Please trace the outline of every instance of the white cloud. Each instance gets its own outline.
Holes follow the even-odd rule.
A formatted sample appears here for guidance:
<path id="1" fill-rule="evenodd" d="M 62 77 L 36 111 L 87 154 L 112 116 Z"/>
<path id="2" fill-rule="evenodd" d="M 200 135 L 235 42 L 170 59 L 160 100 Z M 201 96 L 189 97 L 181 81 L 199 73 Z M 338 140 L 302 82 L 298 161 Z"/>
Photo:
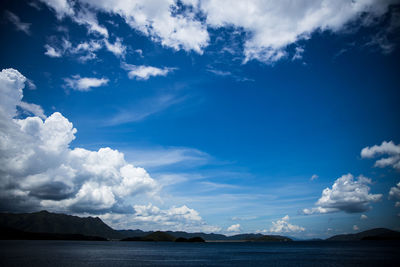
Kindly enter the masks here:
<path id="1" fill-rule="evenodd" d="M 30 29 L 31 23 L 25 23 L 21 21 L 19 17 L 15 14 L 7 10 L 6 9 L 5 14 L 6 18 L 12 23 L 15 25 L 16 29 L 25 33 L 28 35 L 30 35 Z"/>
<path id="2" fill-rule="evenodd" d="M 73 55 L 79 55 L 78 59 L 83 62 L 94 59 L 98 56 L 94 53 L 99 50 L 103 47 L 102 46 L 101 42 L 95 40 L 91 40 L 88 42 L 82 42 L 75 46 L 74 48 L 72 45 L 68 40 L 64 40 L 64 52 L 62 53 L 69 53 Z"/>
<path id="3" fill-rule="evenodd" d="M 9 118 L 13 118 L 18 114 L 17 110 L 17 106 L 21 108 L 24 111 L 31 113 L 44 119 L 46 117 L 42 108 L 38 105 L 29 103 L 22 101 L 22 89 L 28 81 L 24 76 L 17 71 L 13 69 L 4 69 L 0 74 L 0 84 L 1 86 L 0 91 L 2 96 L 0 100 L 0 111 L 5 117 Z"/>
<path id="4" fill-rule="evenodd" d="M 353 175 L 347 174 L 337 179 L 331 188 L 326 188 L 323 190 L 321 198 L 316 203 L 317 207 L 310 209 L 304 209 L 303 214 L 324 213 L 328 213 L 342 211 L 349 213 L 353 213 L 366 211 L 370 209 L 369 203 L 380 201 L 383 194 L 369 194 L 370 188 L 368 185 L 372 183 L 371 179 L 361 176 L 359 176 L 355 181 Z"/>
<path id="5" fill-rule="evenodd" d="M 74 75 L 70 78 L 65 78 L 64 81 L 66 82 L 67 86 L 73 89 L 73 90 L 84 91 L 88 91 L 92 88 L 94 87 L 98 87 L 106 85 L 109 81 L 108 79 L 104 78 L 97 78 L 81 77 L 78 75 Z"/>
<path id="6" fill-rule="evenodd" d="M 105 126 L 109 126 L 121 124 L 125 123 L 134 122 L 140 121 L 152 115 L 160 112 L 176 104 L 180 103 L 185 100 L 185 97 L 179 97 L 172 95 L 168 94 L 149 98 L 128 109 L 122 110 L 111 118 L 103 122 Z"/>
<path id="7" fill-rule="evenodd" d="M 62 19 L 64 17 L 68 15 L 70 16 L 74 15 L 74 11 L 70 1 L 68 0 L 39 0 L 47 4 L 56 14 L 58 19 Z"/>
<path id="8" fill-rule="evenodd" d="M 309 39 L 314 32 L 321 31 L 329 31 L 338 33 L 347 27 L 353 22 L 358 20 L 357 26 L 353 23 L 351 27 L 369 26 L 375 19 L 386 13 L 390 4 L 398 2 L 395 0 L 367 0 L 349 1 L 345 0 L 331 1 L 311 1 L 305 0 L 293 1 L 287 0 L 277 1 L 263 0 L 235 1 L 225 0 L 181 1 L 169 0 L 163 1 L 131 0 L 79 0 L 80 4 L 91 10 L 120 15 L 131 28 L 139 31 L 153 40 L 176 50 L 195 51 L 201 54 L 208 44 L 210 39 L 207 27 L 213 28 L 232 27 L 245 32 L 247 37 L 244 41 L 244 52 L 245 62 L 255 59 L 269 64 L 289 56 L 288 47 L 301 41 Z M 64 0 L 41 0 L 48 4 L 56 13 L 59 18 L 69 15 L 73 18 L 79 17 L 79 11 L 75 12 L 71 2 Z M 96 19 L 85 22 L 92 31 L 101 32 Z M 300 59 L 304 51 L 303 47 L 297 47 L 292 59 Z M 191 8 L 180 8 L 181 3 Z M 78 10 L 78 4 L 74 8 Z"/>
<path id="9" fill-rule="evenodd" d="M 160 187 L 143 168 L 135 167 L 125 161 L 123 154 L 118 151 L 107 148 L 102 148 L 97 151 L 92 151 L 77 147 L 72 149 L 68 146 L 75 138 L 76 130 L 68 119 L 56 111 L 45 120 L 36 116 L 23 119 L 15 119 L 17 112 L 17 105 L 21 105 L 22 91 L 26 78 L 15 69 L 5 69 L 0 74 L 0 173 L 0 204 L 3 209 L 32 208 L 46 208 L 59 211 L 86 212 L 101 212 L 110 211 L 124 205 L 124 198 L 140 195 L 152 195 L 159 191 Z"/>
<path id="10" fill-rule="evenodd" d="M 400 181 L 395 187 L 391 187 L 390 191 L 389 192 L 389 199 L 393 199 L 400 200 Z M 396 201 L 395 206 L 396 207 L 400 207 L 400 201 Z"/>
<path id="11" fill-rule="evenodd" d="M 46 119 L 46 117 L 44 114 L 44 112 L 41 106 L 35 104 L 29 103 L 22 101 L 18 104 L 17 105 L 24 110 L 33 114 L 34 115 L 39 117 L 43 119 Z"/>
<path id="12" fill-rule="evenodd" d="M 369 218 L 365 215 L 363 213 L 360 217 L 360 219 L 365 220 Z"/>
<path id="13" fill-rule="evenodd" d="M 132 157 L 132 162 L 136 165 L 146 167 L 160 167 L 179 164 L 184 165 L 188 165 L 192 166 L 197 165 L 201 165 L 205 163 L 210 159 L 210 155 L 206 153 L 199 150 L 193 148 L 179 147 L 169 147 L 167 148 L 158 148 L 140 149 L 136 149 L 129 151 L 125 153 L 128 159 Z"/>
<path id="14" fill-rule="evenodd" d="M 360 228 L 356 225 L 353 225 L 353 229 L 354 231 L 358 231 L 359 229 Z"/>
<path id="15" fill-rule="evenodd" d="M 106 47 L 108 51 L 112 52 L 115 56 L 124 58 L 126 53 L 126 45 L 125 47 L 122 43 L 122 39 L 120 38 L 116 38 L 116 40 L 114 44 L 110 43 L 107 39 L 104 40 L 105 44 Z"/>
<path id="16" fill-rule="evenodd" d="M 296 47 L 295 49 L 295 53 L 292 58 L 292 61 L 297 60 L 299 60 L 303 58 L 303 54 L 305 50 L 304 48 L 300 47 Z"/>
<path id="17" fill-rule="evenodd" d="M 310 179 L 312 181 L 317 179 L 320 177 L 316 174 L 313 174 Z"/>
<path id="18" fill-rule="evenodd" d="M 297 232 L 301 232 L 305 231 L 305 228 L 300 226 L 294 225 L 289 223 L 290 217 L 287 215 L 281 219 L 274 222 L 272 222 L 272 226 L 269 230 L 269 232 L 276 233 L 280 233 Z"/>
<path id="19" fill-rule="evenodd" d="M 149 66 L 139 65 L 141 66 L 135 65 L 133 65 L 124 63 L 122 66 L 124 69 L 128 71 L 128 77 L 131 79 L 144 80 L 148 80 L 150 77 L 155 76 L 165 76 L 170 72 L 174 70 L 174 68 L 170 68 L 164 67 L 166 68 L 160 68 Z"/>
<path id="20" fill-rule="evenodd" d="M 229 232 L 239 232 L 242 230 L 240 229 L 241 225 L 239 224 L 234 224 L 230 226 L 227 228 L 228 233 Z"/>
<path id="21" fill-rule="evenodd" d="M 368 13 L 370 17 L 377 17 L 386 12 L 389 4 L 396 1 L 382 1 L 378 0 L 356 1 L 349 1 L 345 0 L 337 1 L 292 1 L 288 0 L 278 1 L 267 1 L 253 0 L 244 2 L 240 1 L 218 0 L 208 0 L 200 2 L 201 9 L 207 14 L 207 22 L 211 27 L 232 26 L 241 28 L 251 36 L 245 42 L 245 61 L 255 59 L 269 63 L 279 60 L 287 55 L 286 47 L 301 40 L 309 39 L 312 33 L 319 30 L 322 31 L 328 30 L 333 32 L 337 32 L 341 30 L 350 22 L 360 18 L 364 13 Z"/>
<path id="22" fill-rule="evenodd" d="M 372 158 L 383 155 L 388 155 L 388 157 L 382 158 L 376 161 L 374 165 L 375 167 L 379 167 L 381 168 L 385 167 L 390 166 L 398 170 L 400 170 L 400 145 L 396 145 L 393 141 L 388 141 L 390 142 L 383 141 L 381 145 L 375 145 L 371 147 L 366 147 L 362 149 L 361 153 L 361 157 L 364 158 Z"/>
<path id="23" fill-rule="evenodd" d="M 62 52 L 55 48 L 47 44 L 43 47 L 45 47 L 46 51 L 44 54 L 50 57 L 57 58 L 61 57 L 62 56 Z"/>
<path id="24" fill-rule="evenodd" d="M 96 15 L 92 12 L 85 8 L 81 8 L 74 16 L 72 16 L 73 20 L 77 23 L 81 25 L 85 25 L 88 29 L 89 33 L 94 33 L 105 37 L 106 39 L 109 36 L 108 31 L 105 27 L 99 25 Z"/>
<path id="25" fill-rule="evenodd" d="M 100 218 L 117 229 L 126 229 L 139 228 L 145 230 L 173 230 L 177 231 L 202 232 L 219 232 L 221 228 L 209 225 L 204 222 L 197 211 L 184 205 L 179 207 L 172 207 L 168 209 L 161 209 L 158 207 L 151 204 L 146 205 L 134 205 L 132 214 L 123 214 L 107 213 L 100 216 Z"/>
<path id="26" fill-rule="evenodd" d="M 100 216 L 104 221 L 117 228 L 140 228 L 144 230 L 180 230 L 196 232 L 219 232 L 221 228 L 206 224 L 197 211 L 184 205 L 161 209 L 151 204 L 145 205 L 136 205 L 132 202 L 136 199 L 144 200 L 157 198 L 161 188 L 160 184 L 149 175 L 145 169 L 133 165 L 126 162 L 124 154 L 108 147 L 93 151 L 78 147 L 70 148 L 70 144 L 75 138 L 76 130 L 71 122 L 61 114 L 57 112 L 45 119 L 36 116 L 19 119 L 14 118 L 18 115 L 17 105 L 21 105 L 26 78 L 15 69 L 4 69 L 0 74 L 0 174 L 0 209 L 12 211 L 26 211 L 42 209 L 78 214 L 95 214 Z"/>

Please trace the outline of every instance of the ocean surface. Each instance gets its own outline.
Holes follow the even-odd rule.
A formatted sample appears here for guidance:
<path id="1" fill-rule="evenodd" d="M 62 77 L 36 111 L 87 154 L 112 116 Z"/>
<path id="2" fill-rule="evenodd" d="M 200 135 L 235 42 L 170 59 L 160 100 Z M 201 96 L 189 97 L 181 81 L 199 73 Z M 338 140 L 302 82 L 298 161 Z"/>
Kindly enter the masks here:
<path id="1" fill-rule="evenodd" d="M 183 243 L 161 242 L 110 242 L 74 241 L 22 241 L 0 241 L 0 266 L 147 266 L 326 266 L 400 266 L 400 243 L 396 242 L 369 241 L 357 242 L 323 242 L 319 241 L 276 243 Z"/>

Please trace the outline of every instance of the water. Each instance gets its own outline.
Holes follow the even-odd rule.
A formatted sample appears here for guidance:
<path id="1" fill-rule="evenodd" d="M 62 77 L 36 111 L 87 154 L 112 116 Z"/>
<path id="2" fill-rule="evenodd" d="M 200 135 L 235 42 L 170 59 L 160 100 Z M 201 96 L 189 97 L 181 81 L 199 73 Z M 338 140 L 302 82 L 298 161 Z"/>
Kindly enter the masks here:
<path id="1" fill-rule="evenodd" d="M 278 266 L 400 266 L 400 243 L 392 242 L 367 241 L 363 242 L 299 242 L 277 243 L 181 243 L 159 242 L 102 242 L 80 241 L 0 241 L 0 266 L 147 266 Z"/>

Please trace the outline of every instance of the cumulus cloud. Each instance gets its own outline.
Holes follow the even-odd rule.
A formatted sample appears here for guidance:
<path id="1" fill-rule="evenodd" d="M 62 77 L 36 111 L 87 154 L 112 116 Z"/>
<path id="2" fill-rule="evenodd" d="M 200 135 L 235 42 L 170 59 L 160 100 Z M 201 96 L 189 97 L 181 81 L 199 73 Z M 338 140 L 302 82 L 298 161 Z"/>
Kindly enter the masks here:
<path id="1" fill-rule="evenodd" d="M 360 219 L 365 220 L 369 218 L 364 214 L 363 213 L 360 217 Z"/>
<path id="2" fill-rule="evenodd" d="M 133 65 L 124 63 L 122 66 L 124 69 L 128 71 L 128 77 L 131 79 L 144 80 L 148 80 L 150 77 L 155 76 L 165 76 L 170 72 L 174 70 L 174 68 L 170 68 L 164 67 L 166 68 L 160 68 L 149 66 L 139 65 L 141 66 L 135 65 Z"/>
<path id="3" fill-rule="evenodd" d="M 363 212 L 370 209 L 370 203 L 376 202 L 382 199 L 382 194 L 369 194 L 370 189 L 369 185 L 372 184 L 372 180 L 361 175 L 355 180 L 353 174 L 347 174 L 337 179 L 331 188 L 327 188 L 323 190 L 321 198 L 316 203 L 317 207 L 310 209 L 304 209 L 303 213 L 307 215 L 315 213 L 328 213 L 342 211 L 349 213 Z"/>
<path id="4" fill-rule="evenodd" d="M 22 206 L 33 208 L 47 208 L 60 211 L 91 212 L 109 211 L 124 204 L 124 198 L 130 196 L 155 194 L 159 190 L 159 186 L 143 168 L 136 167 L 126 162 L 123 154 L 110 148 L 102 148 L 97 151 L 92 151 L 81 148 L 70 149 L 70 144 L 75 138 L 76 130 L 68 119 L 58 112 L 54 113 L 46 119 L 36 116 L 17 119 L 17 106 L 21 105 L 22 91 L 26 78 L 15 69 L 5 69 L 0 74 L 0 176 L 1 181 L 0 188 L 1 209 L 16 209 Z"/>
<path id="5" fill-rule="evenodd" d="M 374 157 L 387 155 L 387 157 L 382 158 L 376 161 L 374 165 L 375 167 L 379 167 L 381 168 L 389 166 L 395 169 L 400 170 L 400 145 L 396 145 L 393 141 L 389 141 L 389 142 L 384 141 L 379 145 L 375 145 L 371 147 L 366 147 L 362 149 L 361 153 L 361 157 L 364 158 L 374 158 Z"/>
<path id="6" fill-rule="evenodd" d="M 316 174 L 313 174 L 310 179 L 312 181 L 317 179 L 320 177 Z"/>
<path id="7" fill-rule="evenodd" d="M 240 229 L 241 225 L 239 224 L 234 224 L 230 226 L 227 228 L 228 233 L 229 232 L 239 232 L 242 230 Z"/>
<path id="8" fill-rule="evenodd" d="M 5 69 L 0 72 L 0 210 L 15 211 L 26 211 L 42 209 L 78 214 L 95 214 L 100 216 L 104 221 L 117 228 L 141 228 L 145 230 L 176 230 L 218 232 L 221 228 L 206 224 L 197 211 L 184 205 L 162 209 L 151 204 L 145 205 L 136 205 L 132 203 L 133 199 L 153 199 L 159 194 L 161 187 L 159 183 L 150 176 L 146 170 L 128 163 L 123 153 L 108 147 L 93 151 L 77 147 L 71 149 L 70 144 L 75 138 L 76 130 L 71 122 L 57 111 L 47 118 L 36 116 L 31 116 L 20 118 L 17 106 L 28 107 L 32 111 L 36 109 L 43 111 L 39 106 L 22 102 L 24 85 L 27 79 L 15 69 Z"/>
<path id="9" fill-rule="evenodd" d="M 296 232 L 300 232 L 305 231 L 305 228 L 300 226 L 294 225 L 289 223 L 290 217 L 287 215 L 280 219 L 274 222 L 272 222 L 272 226 L 269 230 L 269 232 L 276 233 L 283 233 Z"/>
<path id="10" fill-rule="evenodd" d="M 23 112 L 31 113 L 44 119 L 46 117 L 42 108 L 38 105 L 29 103 L 22 101 L 23 96 L 22 93 L 22 89 L 28 81 L 24 76 L 17 71 L 13 69 L 4 69 L 0 74 L 0 83 L 1 87 L 0 90 L 2 96 L 0 100 L 0 112 L 4 117 L 8 118 L 12 118 L 18 115 L 17 107 L 21 108 Z"/>
<path id="11" fill-rule="evenodd" d="M 66 85 L 74 90 L 83 91 L 88 91 L 92 89 L 90 88 L 97 87 L 98 87 L 106 85 L 109 81 L 108 79 L 104 78 L 97 78 L 81 77 L 78 75 L 74 75 L 70 78 L 63 78 L 66 83 Z"/>
<path id="12" fill-rule="evenodd" d="M 5 13 L 6 18 L 12 23 L 15 25 L 16 29 L 25 33 L 28 35 L 30 35 L 30 29 L 31 23 L 26 23 L 22 22 L 18 16 L 12 12 L 6 10 Z"/>

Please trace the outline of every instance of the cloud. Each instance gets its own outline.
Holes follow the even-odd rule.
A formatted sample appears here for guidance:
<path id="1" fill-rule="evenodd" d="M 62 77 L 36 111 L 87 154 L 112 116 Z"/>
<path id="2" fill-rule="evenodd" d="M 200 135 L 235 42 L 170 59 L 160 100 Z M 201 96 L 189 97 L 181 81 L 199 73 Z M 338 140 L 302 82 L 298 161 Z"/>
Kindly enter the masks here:
<path id="1" fill-rule="evenodd" d="M 106 78 L 97 78 L 81 77 L 78 75 L 74 75 L 70 78 L 63 78 L 66 83 L 66 85 L 74 90 L 81 91 L 90 91 L 90 88 L 103 86 L 108 84 L 109 80 Z"/>
<path id="2" fill-rule="evenodd" d="M 88 28 L 88 32 L 103 36 L 106 38 L 109 36 L 108 31 L 105 27 L 99 25 L 96 15 L 92 12 L 85 8 L 81 8 L 74 16 L 71 16 L 73 20 L 77 23 L 81 25 L 84 25 Z"/>
<path id="3" fill-rule="evenodd" d="M 61 57 L 65 55 L 76 56 L 79 61 L 84 62 L 97 58 L 95 52 L 99 50 L 103 47 L 103 43 L 98 40 L 91 40 L 79 43 L 75 46 L 67 39 L 64 38 L 60 41 L 58 41 L 58 44 L 52 45 L 46 44 L 45 46 L 46 50 L 45 54 L 51 57 Z"/>
<path id="4" fill-rule="evenodd" d="M 0 104 L 0 113 L 6 118 L 12 118 L 17 116 L 18 114 L 17 106 L 21 108 L 25 112 L 31 113 L 44 119 L 46 117 L 43 110 L 40 106 L 22 101 L 22 89 L 28 81 L 24 76 L 17 71 L 13 69 L 4 69 L 0 74 L 0 91 L 1 95 Z"/>
<path id="5" fill-rule="evenodd" d="M 274 222 L 272 222 L 272 226 L 269 230 L 269 232 L 274 233 L 282 233 L 297 232 L 301 232 L 305 231 L 305 228 L 300 226 L 289 224 L 290 217 L 287 215 L 281 219 Z"/>
<path id="6" fill-rule="evenodd" d="M 369 210 L 370 208 L 369 204 L 381 200 L 383 194 L 369 194 L 370 188 L 368 185 L 372 183 L 371 179 L 365 177 L 361 175 L 355 181 L 352 174 L 347 174 L 337 179 L 332 186 L 332 188 L 326 188 L 323 190 L 321 198 L 316 203 L 317 207 L 310 209 L 304 209 L 303 213 L 307 215 L 317 213 L 328 213 L 342 211 L 349 213 L 363 212 Z"/>
<path id="7" fill-rule="evenodd" d="M 274 62 L 287 56 L 286 48 L 290 45 L 300 41 L 309 39 L 313 32 L 318 31 L 324 31 L 339 32 L 351 22 L 361 18 L 366 13 L 372 18 L 381 16 L 388 10 L 388 6 L 397 1 L 382 1 L 378 0 L 372 1 L 294 1 L 286 0 L 277 2 L 253 0 L 244 2 L 227 0 L 221 1 L 210 0 L 200 2 L 200 7 L 207 17 L 207 24 L 211 27 L 217 28 L 225 26 L 231 26 L 242 29 L 250 36 L 245 41 L 244 48 L 245 62 L 254 59 L 268 63 Z M 361 21 L 360 25 L 365 25 L 370 21 Z"/>
<path id="8" fill-rule="evenodd" d="M 327 31 L 338 33 L 349 27 L 356 28 L 373 24 L 374 20 L 387 12 L 390 5 L 397 2 L 396 0 L 340 1 L 310 1 L 304 0 L 296 1 L 284 0 L 276 2 L 270 1 L 250 0 L 245 2 L 224 0 L 182 1 L 169 0 L 165 1 L 127 0 L 81 0 L 75 5 L 65 0 L 42 0 L 55 12 L 58 18 L 69 16 L 78 23 L 83 23 L 78 19 L 83 5 L 88 10 L 118 15 L 133 29 L 147 36 L 152 40 L 175 50 L 194 51 L 201 54 L 208 45 L 210 38 L 207 28 L 218 29 L 224 27 L 231 27 L 245 33 L 243 48 L 244 62 L 251 60 L 258 60 L 270 64 L 289 56 L 288 47 L 302 41 L 309 40 L 314 32 Z M 101 33 L 101 28 L 95 19 L 83 22 L 91 31 Z M 292 60 L 301 58 L 305 48 L 297 47 L 293 56 L 291 56 Z M 88 18 L 96 17 L 89 14 Z"/>
<path id="9" fill-rule="evenodd" d="M 366 147 L 362 149 L 361 153 L 361 157 L 364 158 L 373 158 L 379 156 L 388 155 L 388 157 L 382 158 L 376 161 L 374 165 L 375 167 L 379 167 L 381 168 L 385 167 L 390 166 L 395 169 L 400 170 L 400 145 L 396 145 L 393 141 L 388 141 L 390 142 L 383 141 L 381 145 L 375 145 L 371 147 Z"/>
<path id="10" fill-rule="evenodd" d="M 107 213 L 99 216 L 100 218 L 117 229 L 126 229 L 139 228 L 145 230 L 173 230 L 178 231 L 201 232 L 219 232 L 222 228 L 206 224 L 196 210 L 189 208 L 185 205 L 178 207 L 173 206 L 173 207 L 166 209 L 161 209 L 158 207 L 151 204 L 146 205 L 133 205 L 134 210 L 132 214 L 123 214 Z"/>
<path id="11" fill-rule="evenodd" d="M 136 165 L 147 167 L 160 167 L 180 164 L 181 165 L 188 165 L 192 166 L 197 165 L 202 165 L 209 161 L 211 157 L 210 155 L 204 152 L 197 149 L 192 148 L 180 147 L 169 147 L 165 148 L 160 148 L 138 149 L 134 149 L 125 153 L 128 158 L 132 158 L 132 162 Z"/>
<path id="12" fill-rule="evenodd" d="M 6 18 L 12 23 L 16 26 L 16 29 L 25 33 L 28 35 L 30 35 L 30 29 L 31 23 L 25 23 L 21 21 L 19 17 L 15 14 L 7 10 L 6 9 L 5 14 Z"/>
<path id="13" fill-rule="evenodd" d="M 152 115 L 160 112 L 176 104 L 180 103 L 186 99 L 186 97 L 178 97 L 174 95 L 166 94 L 167 95 L 162 95 L 154 97 L 149 98 L 126 110 L 122 110 L 114 116 L 104 122 L 104 126 L 110 126 L 117 125 L 125 123 L 135 122 L 140 121 Z"/>
<path id="14" fill-rule="evenodd" d="M 297 60 L 301 60 L 303 58 L 303 54 L 305 50 L 304 48 L 300 47 L 296 47 L 295 49 L 295 53 L 292 58 L 292 61 Z"/>
<path id="15" fill-rule="evenodd" d="M 43 47 L 45 47 L 46 51 L 44 54 L 50 57 L 57 58 L 61 57 L 62 56 L 62 52 L 55 48 L 47 44 Z"/>
<path id="16" fill-rule="evenodd" d="M 358 231 L 359 229 L 360 228 L 356 225 L 353 225 L 353 229 L 354 231 Z"/>
<path id="17" fill-rule="evenodd" d="M 310 179 L 312 181 L 317 179 L 320 177 L 316 174 L 313 174 Z"/>
<path id="18" fill-rule="evenodd" d="M 365 215 L 363 213 L 360 217 L 361 220 L 365 220 L 369 218 Z"/>
<path id="19" fill-rule="evenodd" d="M 133 201 L 158 198 L 162 186 L 151 177 L 145 169 L 133 165 L 127 162 L 123 153 L 107 147 L 94 151 L 78 147 L 71 148 L 70 144 L 75 138 L 76 130 L 71 122 L 57 111 L 45 119 L 37 116 L 17 118 L 19 114 L 17 106 L 24 106 L 21 101 L 26 78 L 15 69 L 3 69 L 0 74 L 0 210 L 27 212 L 42 209 L 48 209 L 53 211 L 77 214 L 95 214 L 114 227 L 119 228 L 140 228 L 144 230 L 180 230 L 196 232 L 219 232 L 221 228 L 206 224 L 197 211 L 184 205 L 171 207 L 162 209 L 151 204 L 145 205 L 137 205 Z M 29 104 L 31 110 L 40 106 Z"/>
<path id="20" fill-rule="evenodd" d="M 92 151 L 77 147 L 71 150 L 70 144 L 74 139 L 77 131 L 70 121 L 57 111 L 45 119 L 36 116 L 17 119 L 17 105 L 21 106 L 22 92 L 26 78 L 15 69 L 4 69 L 0 74 L 0 185 L 0 210 L 14 210 L 18 209 L 29 210 L 41 208 L 68 212 L 105 212 L 113 210 L 125 205 L 124 198 L 140 195 L 155 195 L 160 188 L 157 182 L 142 168 L 136 167 L 126 162 L 122 153 L 110 148 L 101 148 L 97 151 Z M 30 106 L 32 110 L 37 106 Z"/>
<path id="21" fill-rule="evenodd" d="M 114 44 L 110 43 L 107 39 L 104 40 L 105 44 L 106 47 L 108 51 L 112 52 L 115 56 L 124 58 L 126 53 L 126 45 L 125 47 L 122 43 L 122 39 L 120 38 L 116 38 L 116 40 Z"/>
<path id="22" fill-rule="evenodd" d="M 400 200 L 400 181 L 395 187 L 391 187 L 390 191 L 389 192 L 389 199 L 393 199 Z M 400 201 L 398 201 L 395 203 L 395 207 L 400 207 Z"/>
<path id="23" fill-rule="evenodd" d="M 66 16 L 71 16 L 75 13 L 72 6 L 71 7 L 71 2 L 67 0 L 39 0 L 41 1 L 49 6 L 56 14 L 58 19 L 61 19 L 65 17 Z"/>
<path id="24" fill-rule="evenodd" d="M 128 71 L 128 77 L 131 79 L 144 80 L 148 80 L 150 77 L 155 76 L 165 76 L 170 72 L 174 70 L 174 68 L 170 68 L 164 67 L 166 68 L 160 68 L 149 66 L 139 65 L 141 66 L 135 65 L 133 65 L 124 63 L 122 66 L 124 69 Z"/>
<path id="25" fill-rule="evenodd" d="M 46 119 L 46 117 L 44 114 L 44 112 L 41 106 L 35 104 L 29 103 L 22 101 L 16 105 L 18 106 L 25 111 L 29 112 L 30 113 L 43 119 Z"/>
<path id="26" fill-rule="evenodd" d="M 241 225 L 239 224 L 235 224 L 230 226 L 227 228 L 228 233 L 229 232 L 239 232 L 242 230 L 240 229 Z"/>

